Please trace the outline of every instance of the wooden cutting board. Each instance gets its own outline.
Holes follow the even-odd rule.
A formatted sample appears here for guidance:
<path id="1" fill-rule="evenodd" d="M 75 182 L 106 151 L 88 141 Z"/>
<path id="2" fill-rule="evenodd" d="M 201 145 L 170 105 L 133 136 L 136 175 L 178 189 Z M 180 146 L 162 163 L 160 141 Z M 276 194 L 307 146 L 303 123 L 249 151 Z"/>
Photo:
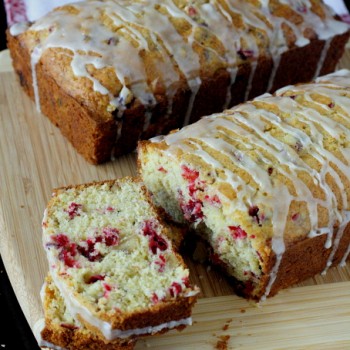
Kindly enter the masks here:
<path id="1" fill-rule="evenodd" d="M 31 327 L 42 315 L 39 292 L 48 269 L 46 258 L 41 241 L 41 221 L 45 207 L 55 187 L 132 175 L 136 174 L 135 153 L 108 164 L 97 166 L 90 165 L 68 144 L 59 131 L 42 115 L 37 112 L 33 103 L 22 91 L 11 69 L 8 52 L 0 54 L 0 240 L 0 252 L 17 298 Z M 193 311 L 194 325 L 181 332 L 173 331 L 161 336 L 140 340 L 135 349 L 170 349 L 350 349 L 350 264 L 342 268 L 331 268 L 325 276 L 319 275 L 287 290 L 259 305 L 251 303 L 234 295 L 224 276 L 212 269 L 187 259 L 192 275 L 192 279 L 201 289 L 201 296 Z M 350 67 L 350 55 L 347 51 L 339 67 Z"/>

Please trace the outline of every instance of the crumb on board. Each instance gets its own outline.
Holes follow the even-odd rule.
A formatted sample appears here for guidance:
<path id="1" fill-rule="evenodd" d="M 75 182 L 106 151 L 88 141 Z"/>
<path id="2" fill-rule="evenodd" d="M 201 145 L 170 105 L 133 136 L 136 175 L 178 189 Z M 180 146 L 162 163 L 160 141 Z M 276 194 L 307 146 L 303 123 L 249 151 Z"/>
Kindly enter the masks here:
<path id="1" fill-rule="evenodd" d="M 217 337 L 219 338 L 215 346 L 215 349 L 220 350 L 227 350 L 228 348 L 228 342 L 230 339 L 230 335 L 224 335 Z"/>

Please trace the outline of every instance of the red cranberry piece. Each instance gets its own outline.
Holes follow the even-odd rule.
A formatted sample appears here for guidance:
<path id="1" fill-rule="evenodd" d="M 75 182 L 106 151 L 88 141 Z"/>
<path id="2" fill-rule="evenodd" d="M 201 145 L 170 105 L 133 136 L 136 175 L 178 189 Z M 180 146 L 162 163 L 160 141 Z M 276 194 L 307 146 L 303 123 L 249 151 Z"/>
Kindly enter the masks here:
<path id="1" fill-rule="evenodd" d="M 101 237 L 97 237 L 97 239 L 94 239 L 90 238 L 85 241 L 83 245 L 78 245 L 77 250 L 78 248 L 79 253 L 85 257 L 90 261 L 92 262 L 100 260 L 103 256 L 96 250 L 95 249 L 95 245 L 96 243 L 101 241 L 102 239 Z"/>
<path id="2" fill-rule="evenodd" d="M 183 178 L 191 182 L 194 182 L 199 176 L 199 172 L 195 170 L 190 169 L 190 168 L 185 165 L 182 165 L 182 174 L 181 174 Z"/>
<path id="3" fill-rule="evenodd" d="M 156 226 L 157 226 L 155 222 L 150 220 L 146 220 L 143 225 L 143 229 L 142 230 L 144 235 L 147 236 L 154 236 L 152 235 L 156 234 Z"/>
<path id="4" fill-rule="evenodd" d="M 271 175 L 272 175 L 273 171 L 273 169 L 274 168 L 270 167 L 268 169 L 268 174 Z"/>
<path id="5" fill-rule="evenodd" d="M 182 290 L 182 288 L 180 284 L 176 282 L 173 282 L 169 290 L 171 296 L 174 297 L 178 295 Z"/>
<path id="6" fill-rule="evenodd" d="M 67 235 L 61 233 L 51 237 L 53 243 L 48 243 L 47 246 L 51 246 L 51 245 L 55 247 L 59 250 L 58 257 L 59 260 L 64 262 L 65 265 L 69 267 L 79 267 L 79 265 L 77 261 L 76 261 L 74 257 L 76 256 L 77 252 L 77 247 L 75 243 L 71 243 Z"/>
<path id="7" fill-rule="evenodd" d="M 101 281 L 105 279 L 105 276 L 103 275 L 97 274 L 99 275 L 94 275 L 89 277 L 89 279 L 85 282 L 88 284 L 92 284 L 100 280 Z"/>
<path id="8" fill-rule="evenodd" d="M 63 261 L 67 267 L 79 267 L 79 263 L 73 258 L 75 257 L 77 253 L 77 249 L 76 244 L 72 243 L 70 243 L 66 246 L 61 248 L 61 249 L 58 256 L 59 260 Z"/>
<path id="9" fill-rule="evenodd" d="M 155 293 L 153 293 L 151 299 L 153 303 L 153 304 L 157 304 L 159 302 L 159 298 L 157 294 Z"/>
<path id="10" fill-rule="evenodd" d="M 112 290 L 112 286 L 106 283 L 103 283 L 104 292 L 103 296 L 106 298 L 107 298 Z"/>
<path id="11" fill-rule="evenodd" d="M 190 283 L 189 278 L 187 277 L 186 277 L 182 278 L 182 280 L 183 284 L 187 287 L 189 287 Z"/>
<path id="12" fill-rule="evenodd" d="M 52 240 L 56 243 L 56 245 L 58 248 L 63 247 L 69 244 L 70 240 L 69 240 L 68 236 L 62 233 L 52 236 Z"/>
<path id="13" fill-rule="evenodd" d="M 222 206 L 221 205 L 221 202 L 218 196 L 217 195 L 211 196 L 206 195 L 204 198 L 204 200 L 208 202 L 212 205 L 218 207 Z"/>
<path id="14" fill-rule="evenodd" d="M 152 221 L 148 220 L 144 222 L 143 233 L 145 236 L 149 236 L 149 247 L 151 250 L 153 254 L 157 254 L 157 250 L 164 251 L 168 248 L 168 244 L 165 239 L 164 239 L 156 232 L 155 227 L 156 223 Z"/>
<path id="15" fill-rule="evenodd" d="M 74 202 L 71 202 L 67 210 L 65 211 L 68 213 L 69 217 L 71 220 L 75 218 L 76 216 L 80 216 L 80 212 L 82 208 L 82 205 Z"/>
<path id="16" fill-rule="evenodd" d="M 155 233 L 150 239 L 149 243 L 149 247 L 151 250 L 153 254 L 157 254 L 157 250 L 164 251 L 168 248 L 168 244 L 167 243 L 162 237 Z"/>
<path id="17" fill-rule="evenodd" d="M 119 234 L 119 230 L 115 228 L 108 227 L 104 227 L 106 228 L 103 228 L 102 232 L 104 236 L 103 241 L 104 239 L 104 243 L 108 246 L 114 246 L 119 244 L 120 240 Z"/>
<path id="18" fill-rule="evenodd" d="M 157 264 L 159 266 L 159 270 L 157 271 L 161 272 L 164 272 L 166 263 L 166 259 L 165 259 L 164 255 L 160 254 L 159 256 L 159 260 L 158 260 L 154 263 Z"/>
<path id="19" fill-rule="evenodd" d="M 167 173 L 167 171 L 164 167 L 160 167 L 159 166 L 158 171 L 165 173 Z"/>
<path id="20" fill-rule="evenodd" d="M 197 201 L 191 200 L 186 204 L 180 204 L 182 210 L 184 214 L 185 219 L 191 222 L 194 222 L 203 219 L 204 215 L 202 211 L 202 206 L 201 201 Z"/>
<path id="21" fill-rule="evenodd" d="M 239 226 L 228 226 L 229 229 L 233 238 L 236 239 L 243 239 L 247 237 L 247 233 Z"/>

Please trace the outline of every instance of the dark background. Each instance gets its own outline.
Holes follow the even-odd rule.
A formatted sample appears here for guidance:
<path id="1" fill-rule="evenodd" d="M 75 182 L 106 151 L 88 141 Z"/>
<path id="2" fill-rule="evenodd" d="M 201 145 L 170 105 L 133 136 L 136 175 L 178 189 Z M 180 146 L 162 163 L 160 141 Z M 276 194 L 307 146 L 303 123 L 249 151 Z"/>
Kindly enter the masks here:
<path id="1" fill-rule="evenodd" d="M 0 255 L 0 337 L 0 349 L 7 350 L 37 350 L 39 349 L 31 330 L 26 320 L 11 286 Z M 0 51 L 6 49 L 6 45 L 5 32 L 7 25 L 3 1 L 0 0 Z"/>

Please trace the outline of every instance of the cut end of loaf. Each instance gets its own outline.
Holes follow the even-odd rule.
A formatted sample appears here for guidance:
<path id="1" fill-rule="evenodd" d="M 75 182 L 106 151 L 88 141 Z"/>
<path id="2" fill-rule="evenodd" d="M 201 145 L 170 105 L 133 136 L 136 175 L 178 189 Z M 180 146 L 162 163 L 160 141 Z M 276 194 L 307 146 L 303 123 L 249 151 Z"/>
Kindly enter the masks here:
<path id="1" fill-rule="evenodd" d="M 198 289 L 190 284 L 189 272 L 182 259 L 176 252 L 168 235 L 168 227 L 164 225 L 148 198 L 142 183 L 133 179 L 127 178 L 120 180 L 89 184 L 59 189 L 54 194 L 48 206 L 42 223 L 44 246 L 48 256 L 51 274 L 55 284 L 66 301 L 69 312 L 91 330 L 101 332 L 104 337 L 110 340 L 132 336 L 162 332 L 170 328 L 176 328 L 186 326 L 191 315 L 191 309 L 196 300 Z"/>
<path id="2" fill-rule="evenodd" d="M 265 242 L 263 232 L 268 229 L 268 222 L 262 207 L 251 206 L 247 212 L 239 208 L 232 209 L 229 203 L 231 194 L 222 187 L 216 185 L 207 169 L 199 164 L 195 165 L 184 162 L 180 163 L 170 160 L 160 152 L 157 152 L 157 146 L 151 147 L 148 153 L 148 142 L 142 142 L 139 147 L 140 161 L 140 167 L 144 181 L 151 193 L 155 204 L 163 208 L 176 222 L 189 224 L 201 238 L 209 243 L 211 251 L 210 258 L 211 262 L 221 267 L 239 283 L 239 293 L 249 298 L 259 298 L 263 292 L 261 285 L 261 279 L 265 279 L 264 274 L 266 270 L 263 259 L 270 253 L 270 249 L 266 246 L 262 252 L 260 248 Z"/>

